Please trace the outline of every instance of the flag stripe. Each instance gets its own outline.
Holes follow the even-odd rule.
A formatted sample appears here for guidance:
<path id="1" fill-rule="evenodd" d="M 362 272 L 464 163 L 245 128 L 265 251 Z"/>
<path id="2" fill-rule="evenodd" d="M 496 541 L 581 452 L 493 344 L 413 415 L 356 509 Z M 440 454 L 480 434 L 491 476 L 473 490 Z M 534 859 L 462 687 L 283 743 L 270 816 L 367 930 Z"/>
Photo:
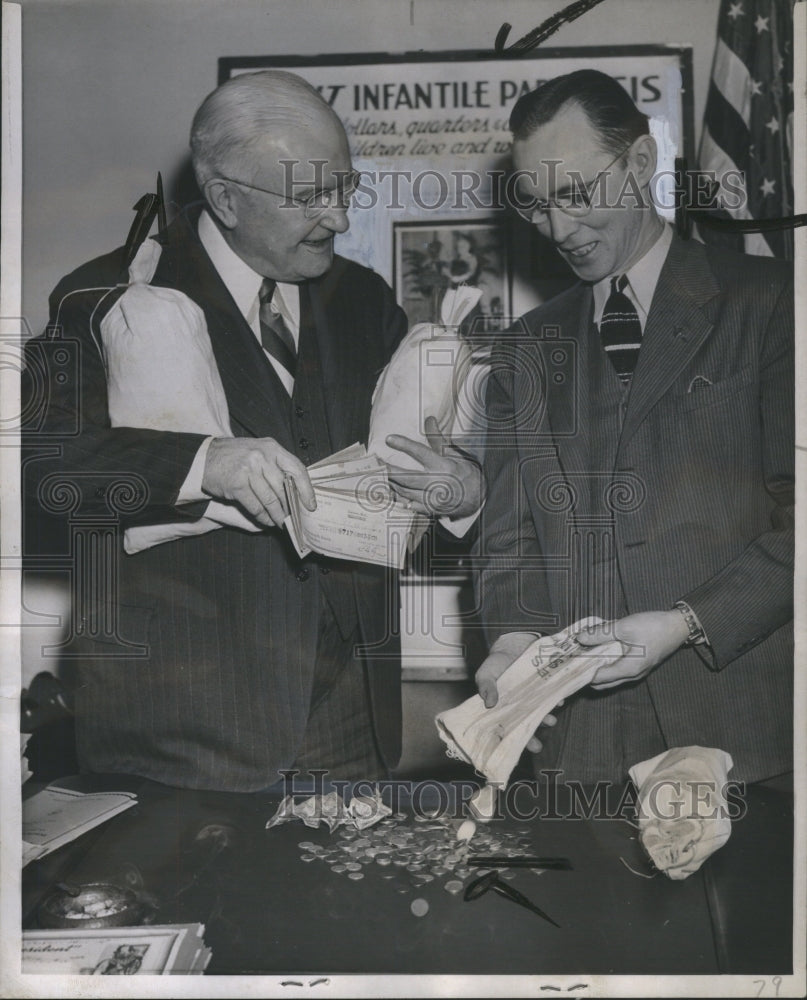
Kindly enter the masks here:
<path id="1" fill-rule="evenodd" d="M 743 170 L 747 166 L 750 136 L 747 127 L 732 105 L 728 103 L 713 82 L 710 85 L 708 100 L 708 129 L 715 143 L 729 154 L 732 160 Z"/>
<path id="2" fill-rule="evenodd" d="M 751 119 L 751 78 L 747 67 L 739 57 L 726 43 L 723 39 L 718 38 L 713 69 L 712 81 L 724 99 L 736 112 L 747 127 Z"/>
<path id="3" fill-rule="evenodd" d="M 701 145 L 701 161 L 704 169 L 714 170 L 719 177 L 729 172 L 737 172 L 738 168 L 725 151 L 715 143 L 708 129 L 705 127 Z M 762 256 L 774 256 L 770 245 L 763 234 L 744 234 L 744 244 L 746 253 Z M 753 219 L 753 215 L 748 210 L 747 197 L 739 208 L 730 207 L 723 209 L 734 218 L 741 219 Z M 740 180 L 735 180 L 736 187 L 741 187 Z"/>

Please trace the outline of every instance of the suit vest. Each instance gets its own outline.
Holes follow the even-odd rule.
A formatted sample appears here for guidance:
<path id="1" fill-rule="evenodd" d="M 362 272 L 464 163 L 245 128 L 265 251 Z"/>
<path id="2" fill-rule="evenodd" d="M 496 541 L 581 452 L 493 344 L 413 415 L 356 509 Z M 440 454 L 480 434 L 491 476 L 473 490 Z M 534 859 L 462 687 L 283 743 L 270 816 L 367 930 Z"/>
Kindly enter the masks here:
<path id="1" fill-rule="evenodd" d="M 308 292 L 305 286 L 300 286 L 300 332 L 299 336 L 297 370 L 290 406 L 290 416 L 294 454 L 307 466 L 328 457 L 334 451 L 323 396 L 323 379 L 317 336 Z M 313 554 L 306 558 L 306 563 L 311 563 L 311 570 L 319 573 L 321 588 L 332 610 L 342 637 L 347 639 L 358 624 L 351 563 Z"/>

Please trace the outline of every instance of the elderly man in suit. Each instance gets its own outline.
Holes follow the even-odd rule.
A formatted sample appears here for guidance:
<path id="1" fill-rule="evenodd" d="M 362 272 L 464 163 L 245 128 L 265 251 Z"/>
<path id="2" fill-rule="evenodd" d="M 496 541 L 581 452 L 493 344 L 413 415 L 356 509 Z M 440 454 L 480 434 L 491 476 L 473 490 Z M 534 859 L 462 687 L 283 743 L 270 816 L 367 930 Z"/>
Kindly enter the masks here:
<path id="1" fill-rule="evenodd" d="M 477 673 L 478 688 L 489 707 L 497 701 L 496 679 L 535 637 L 591 614 L 609 622 L 580 637 L 589 646 L 616 635 L 625 653 L 547 720 L 530 745 L 540 766 L 558 767 L 568 779 L 620 781 L 634 763 L 676 745 L 698 744 L 727 750 L 734 759 L 733 778 L 754 782 L 792 771 L 792 617 L 794 440 L 793 289 L 789 266 L 777 261 L 731 254 L 679 239 L 657 214 L 651 196 L 657 151 L 646 120 L 616 81 L 588 69 L 555 79 L 518 100 L 511 115 L 519 210 L 556 249 L 580 280 L 575 286 L 522 318 L 522 332 L 508 338 L 489 384 L 488 498 L 480 540 L 480 599 L 492 651 Z"/>
<path id="2" fill-rule="evenodd" d="M 316 504 L 306 466 L 366 437 L 374 384 L 408 325 L 387 284 L 372 271 L 334 254 L 334 237 L 348 228 L 347 210 L 356 180 L 342 123 L 313 87 L 292 73 L 270 71 L 235 77 L 209 95 L 196 113 L 191 132 L 192 163 L 205 203 L 180 215 L 159 238 L 163 248 L 151 284 L 181 292 L 202 309 L 227 402 L 232 438 L 110 424 L 104 359 L 95 342 L 99 321 L 116 297 L 107 290 L 119 280 L 122 251 L 94 260 L 63 279 L 50 300 L 66 337 L 80 345 L 79 385 L 63 385 L 51 370 L 45 436 L 60 443 L 58 458 L 36 452 L 43 439 L 34 434 L 25 471 L 31 495 L 53 470 L 81 485 L 83 517 L 109 513 L 105 498 L 116 475 L 145 485 L 138 511 L 121 514 L 122 527 L 193 521 L 204 515 L 211 499 L 236 506 L 263 530 L 255 533 L 228 527 L 159 544 L 128 556 L 117 550 L 115 587 L 105 594 L 88 579 L 81 612 L 90 622 L 104 615 L 117 624 L 112 637 L 89 628 L 72 639 L 70 654 L 78 675 L 74 693 L 79 760 L 85 771 L 131 773 L 183 787 L 247 791 L 265 788 L 279 781 L 279 770 L 323 768 L 331 778 L 378 778 L 399 758 L 401 738 L 400 672 L 395 574 L 382 567 L 318 557 L 298 558 L 281 526 L 287 512 L 283 481 L 290 475 L 307 507 Z M 429 454 L 431 470 L 462 476 L 460 459 Z M 407 495 L 416 501 L 420 485 L 415 475 Z"/>

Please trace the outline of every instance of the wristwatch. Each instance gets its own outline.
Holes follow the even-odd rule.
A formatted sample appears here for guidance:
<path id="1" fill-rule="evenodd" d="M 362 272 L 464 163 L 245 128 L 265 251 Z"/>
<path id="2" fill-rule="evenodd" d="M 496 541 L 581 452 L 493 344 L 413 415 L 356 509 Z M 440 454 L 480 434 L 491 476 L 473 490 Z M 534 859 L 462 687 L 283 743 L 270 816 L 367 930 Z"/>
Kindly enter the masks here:
<path id="1" fill-rule="evenodd" d="M 688 627 L 689 633 L 686 643 L 688 645 L 694 645 L 706 643 L 706 635 L 701 625 L 691 607 L 685 601 L 678 601 L 672 606 L 682 614 Z"/>

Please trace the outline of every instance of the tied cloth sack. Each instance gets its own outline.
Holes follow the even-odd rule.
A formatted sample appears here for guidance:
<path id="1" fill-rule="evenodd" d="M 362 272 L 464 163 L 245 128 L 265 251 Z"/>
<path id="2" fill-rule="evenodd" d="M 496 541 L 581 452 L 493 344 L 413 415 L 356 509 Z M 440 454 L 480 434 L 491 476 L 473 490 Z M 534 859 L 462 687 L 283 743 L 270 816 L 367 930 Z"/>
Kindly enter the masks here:
<path id="1" fill-rule="evenodd" d="M 202 310 L 181 291 L 150 285 L 163 248 L 153 240 L 147 238 L 140 247 L 129 268 L 130 284 L 99 324 L 107 381 L 109 415 L 112 428 L 121 426 L 203 434 L 218 437 L 232 437 L 226 398 Z M 124 532 L 124 549 L 129 555 L 164 542 L 215 530 L 225 524 L 253 532 L 262 530 L 233 505 L 211 500 L 204 517 L 192 522 L 130 527 Z"/>
<path id="2" fill-rule="evenodd" d="M 704 861 L 727 841 L 731 832 L 731 821 L 725 795 L 727 774 L 734 764 L 731 756 L 722 750 L 697 746 L 673 748 L 632 767 L 628 773 L 638 790 L 639 837 L 642 845 L 655 866 L 672 880 L 682 880 L 700 868 Z"/>
<path id="3" fill-rule="evenodd" d="M 487 709 L 480 695 L 475 695 L 458 706 L 438 715 L 435 720 L 440 738 L 445 742 L 447 755 L 469 763 L 486 778 L 489 785 L 504 787 L 528 742 L 545 716 L 562 700 L 589 683 L 599 668 L 614 662 L 624 654 L 622 644 L 615 640 L 593 647 L 580 646 L 575 638 L 576 634 L 604 620 L 588 616 L 556 634 L 538 639 L 504 671 L 497 681 L 498 701 L 494 707 Z"/>
<path id="4" fill-rule="evenodd" d="M 477 404 L 462 405 L 464 390 L 472 365 L 472 349 L 460 335 L 459 326 L 480 299 L 483 290 L 467 285 L 447 290 L 441 305 L 441 324 L 423 323 L 414 325 L 403 339 L 379 378 L 373 394 L 367 451 L 389 464 L 412 471 L 422 471 L 421 463 L 405 454 L 386 445 L 386 437 L 391 434 L 403 435 L 417 442 L 430 446 L 423 430 L 427 416 L 434 416 L 442 435 L 450 437 L 462 410 L 481 410 Z"/>

